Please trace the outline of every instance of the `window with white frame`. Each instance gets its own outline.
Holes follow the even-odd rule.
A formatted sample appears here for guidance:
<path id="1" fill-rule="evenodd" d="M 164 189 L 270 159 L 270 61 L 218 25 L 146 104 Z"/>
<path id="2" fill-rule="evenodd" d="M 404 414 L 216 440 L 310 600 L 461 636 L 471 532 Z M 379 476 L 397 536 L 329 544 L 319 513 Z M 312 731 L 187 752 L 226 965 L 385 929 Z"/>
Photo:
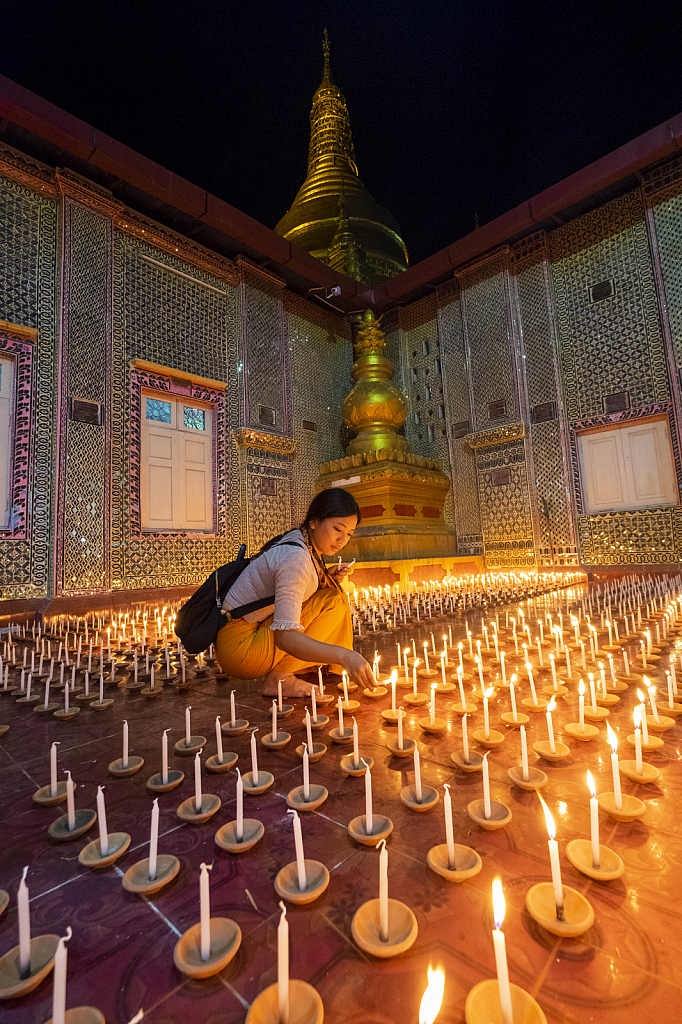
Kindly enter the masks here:
<path id="1" fill-rule="evenodd" d="M 585 512 L 592 513 L 678 504 L 678 490 L 673 461 L 668 417 L 663 416 L 585 432 L 577 436 L 583 481 L 583 502 Z"/>
<path id="2" fill-rule="evenodd" d="M 0 355 L 0 528 L 5 529 L 11 527 L 12 485 L 11 477 L 13 438 L 12 433 L 14 366 L 14 360 Z"/>
<path id="3" fill-rule="evenodd" d="M 211 407 L 192 400 L 160 392 L 142 391 L 142 406 L 140 473 L 141 525 L 145 531 L 188 531 L 209 532 L 213 531 L 213 412 Z"/>

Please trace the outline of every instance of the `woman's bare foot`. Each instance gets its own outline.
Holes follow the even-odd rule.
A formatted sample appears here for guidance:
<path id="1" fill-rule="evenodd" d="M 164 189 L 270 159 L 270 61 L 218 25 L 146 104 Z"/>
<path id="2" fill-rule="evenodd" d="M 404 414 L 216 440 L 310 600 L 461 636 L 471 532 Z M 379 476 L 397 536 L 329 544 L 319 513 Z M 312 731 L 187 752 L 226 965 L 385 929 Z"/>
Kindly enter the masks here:
<path id="1" fill-rule="evenodd" d="M 292 674 L 285 674 L 281 672 L 271 671 L 265 678 L 263 693 L 264 696 L 278 696 L 278 684 L 281 680 L 283 696 L 290 697 L 304 697 L 309 696 L 313 688 L 314 684 L 299 678 Z"/>

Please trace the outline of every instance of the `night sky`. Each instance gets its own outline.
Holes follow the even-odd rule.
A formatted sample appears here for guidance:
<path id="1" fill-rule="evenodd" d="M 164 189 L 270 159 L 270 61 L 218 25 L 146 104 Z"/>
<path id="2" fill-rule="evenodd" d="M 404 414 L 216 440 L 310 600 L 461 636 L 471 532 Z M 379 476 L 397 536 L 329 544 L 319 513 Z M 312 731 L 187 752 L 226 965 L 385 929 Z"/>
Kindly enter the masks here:
<path id="1" fill-rule="evenodd" d="M 319 3 L 197 0 L 140 0 L 136 2 L 4 0 L 0 29 L 0 69 L 5 75 L 272 227 L 288 208 L 305 176 L 311 99 L 322 77 L 322 28 L 329 28 L 334 79 L 347 98 L 360 176 L 374 196 L 396 216 L 413 264 L 472 230 L 476 212 L 481 225 L 682 110 L 682 63 L 679 50 L 680 3 L 577 3 L 419 0 L 388 3 L 347 0 Z"/>

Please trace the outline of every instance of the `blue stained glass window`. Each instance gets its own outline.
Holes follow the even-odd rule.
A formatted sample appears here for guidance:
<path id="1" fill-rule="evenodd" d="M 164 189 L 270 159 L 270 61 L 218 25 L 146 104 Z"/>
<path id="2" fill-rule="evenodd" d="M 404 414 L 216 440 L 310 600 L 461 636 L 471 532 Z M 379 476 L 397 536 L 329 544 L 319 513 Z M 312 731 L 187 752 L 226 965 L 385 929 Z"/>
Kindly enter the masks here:
<path id="1" fill-rule="evenodd" d="M 205 430 L 205 410 L 189 407 L 184 407 L 184 427 L 199 430 Z"/>
<path id="2" fill-rule="evenodd" d="M 171 422 L 171 403 L 160 400 L 146 397 L 146 420 L 170 424 Z"/>

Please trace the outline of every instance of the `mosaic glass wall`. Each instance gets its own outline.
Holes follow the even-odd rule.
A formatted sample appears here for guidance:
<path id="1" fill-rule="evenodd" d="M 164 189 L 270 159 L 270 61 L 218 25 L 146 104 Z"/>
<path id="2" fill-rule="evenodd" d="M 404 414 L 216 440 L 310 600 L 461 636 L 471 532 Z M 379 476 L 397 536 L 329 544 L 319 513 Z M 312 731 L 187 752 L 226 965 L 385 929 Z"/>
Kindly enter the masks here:
<path id="1" fill-rule="evenodd" d="M 53 519 L 54 420 L 56 407 L 55 367 L 58 227 L 57 204 L 52 198 L 10 181 L 0 179 L 0 320 L 38 329 L 31 385 L 34 399 L 29 452 L 24 454 L 30 498 L 26 539 L 0 538 L 0 596 L 5 600 L 45 597 L 51 590 Z"/>
<path id="2" fill-rule="evenodd" d="M 290 434 L 290 414 L 286 383 L 288 372 L 288 361 L 284 333 L 282 301 L 282 285 L 250 269 L 248 264 L 241 262 L 242 277 L 239 358 L 244 370 L 244 424 L 257 429 L 269 429 L 282 434 Z"/>

